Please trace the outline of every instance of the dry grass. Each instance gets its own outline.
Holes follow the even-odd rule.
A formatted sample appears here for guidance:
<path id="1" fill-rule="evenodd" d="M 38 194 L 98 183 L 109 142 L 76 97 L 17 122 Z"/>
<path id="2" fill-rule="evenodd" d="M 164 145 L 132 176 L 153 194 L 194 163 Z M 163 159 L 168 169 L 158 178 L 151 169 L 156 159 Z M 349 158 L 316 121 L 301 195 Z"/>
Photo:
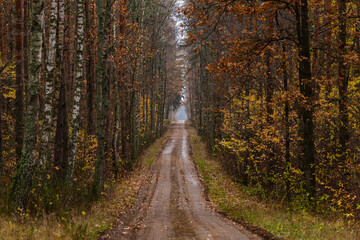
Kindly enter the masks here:
<path id="1" fill-rule="evenodd" d="M 225 174 L 219 163 L 208 156 L 205 145 L 197 134 L 195 129 L 188 127 L 193 154 L 193 156 L 203 180 L 207 185 L 209 189 L 209 197 L 215 207 L 234 218 L 239 218 L 245 220 L 268 230 L 276 235 L 289 239 L 337 239 L 360 239 L 360 233 L 356 226 L 347 226 L 341 219 L 327 220 L 321 217 L 312 214 L 308 212 L 291 212 L 279 204 L 266 204 L 246 194 L 241 190 L 242 186 L 233 182 L 230 177 Z"/>
<path id="2" fill-rule="evenodd" d="M 29 216 L 19 217 L 0 216 L 0 239 L 8 240 L 17 239 L 34 239 L 38 240 L 45 239 L 96 239 L 101 232 L 109 228 L 116 220 L 120 215 L 125 213 L 136 200 L 136 196 L 142 183 L 146 181 L 146 177 L 150 165 L 156 157 L 157 153 L 161 151 L 163 143 L 167 140 L 168 132 L 148 148 L 139 159 L 139 163 L 135 171 L 130 174 L 125 178 L 118 181 L 112 186 L 107 189 L 100 201 L 95 203 L 86 211 L 78 210 L 74 210 L 63 216 L 58 216 L 55 214 L 45 214 L 40 218 L 34 218 Z"/>

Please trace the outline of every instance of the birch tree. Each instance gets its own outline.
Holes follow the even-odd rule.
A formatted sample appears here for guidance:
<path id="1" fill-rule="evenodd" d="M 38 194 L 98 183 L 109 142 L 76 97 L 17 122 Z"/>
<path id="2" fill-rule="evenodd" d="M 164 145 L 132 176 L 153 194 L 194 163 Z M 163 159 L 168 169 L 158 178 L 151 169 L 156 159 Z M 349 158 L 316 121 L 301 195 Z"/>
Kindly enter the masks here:
<path id="1" fill-rule="evenodd" d="M 79 124 L 80 120 L 80 109 L 81 89 L 83 78 L 84 49 L 84 4 L 83 0 L 77 0 L 77 35 L 76 44 L 77 50 L 75 66 L 75 82 L 73 99 L 71 129 L 71 134 L 69 150 L 68 168 L 66 176 L 68 184 L 73 177 L 74 168 L 76 159 L 76 155 L 78 142 Z"/>
<path id="2" fill-rule="evenodd" d="M 43 12 L 43 0 L 33 0 L 30 9 L 31 9 L 30 18 L 31 19 L 30 26 L 31 31 L 30 40 L 30 68 L 28 94 L 27 110 L 24 129 L 25 133 L 24 138 L 24 144 L 22 152 L 21 160 L 18 166 L 16 175 L 12 183 L 9 196 L 9 207 L 13 210 L 25 210 L 28 199 L 28 195 L 31 188 L 34 170 L 37 164 L 35 152 L 35 147 L 37 136 L 36 132 L 38 128 L 38 119 L 37 115 L 38 105 L 38 98 L 39 82 L 41 71 L 42 44 L 43 42 L 42 32 L 44 19 Z"/>
<path id="3" fill-rule="evenodd" d="M 53 116 L 52 111 L 54 95 L 55 69 L 56 52 L 57 26 L 58 4 L 57 0 L 51 0 L 50 15 L 49 43 L 49 47 L 48 52 L 46 66 L 45 92 L 44 103 L 44 114 L 42 123 L 41 128 L 42 128 L 41 137 L 41 144 L 40 155 L 39 160 L 41 165 L 45 164 L 49 159 L 52 154 L 52 150 L 53 128 Z"/>
<path id="4" fill-rule="evenodd" d="M 56 127 L 55 142 L 54 161 L 54 165 L 58 170 L 57 174 L 57 178 L 64 181 L 65 174 L 68 164 L 68 135 L 67 116 L 66 93 L 66 81 L 65 77 L 64 48 L 65 36 L 64 32 L 65 28 L 65 4 L 64 0 L 58 0 L 58 20 L 57 27 L 58 31 L 56 49 L 56 79 L 60 84 L 60 91 L 59 96 L 57 118 Z"/>

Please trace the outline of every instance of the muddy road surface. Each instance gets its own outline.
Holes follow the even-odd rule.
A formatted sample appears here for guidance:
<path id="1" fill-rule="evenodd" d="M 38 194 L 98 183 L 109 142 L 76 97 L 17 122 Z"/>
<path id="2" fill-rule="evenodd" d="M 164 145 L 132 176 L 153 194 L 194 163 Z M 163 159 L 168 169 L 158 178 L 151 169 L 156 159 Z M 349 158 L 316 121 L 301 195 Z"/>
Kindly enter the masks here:
<path id="1" fill-rule="evenodd" d="M 258 237 L 252 235 L 243 229 L 238 225 L 223 217 L 207 206 L 207 202 L 204 199 L 203 188 L 198 178 L 193 161 L 191 160 L 190 153 L 188 135 L 184 121 L 177 121 L 170 126 L 169 138 L 158 158 L 152 165 L 150 181 L 141 188 L 136 205 L 128 215 L 119 220 L 119 224 L 103 234 L 102 239 L 128 239 L 151 240 L 186 239 L 217 239 L 221 240 L 234 239 L 239 239 L 243 240 L 252 239 L 258 239 Z"/>

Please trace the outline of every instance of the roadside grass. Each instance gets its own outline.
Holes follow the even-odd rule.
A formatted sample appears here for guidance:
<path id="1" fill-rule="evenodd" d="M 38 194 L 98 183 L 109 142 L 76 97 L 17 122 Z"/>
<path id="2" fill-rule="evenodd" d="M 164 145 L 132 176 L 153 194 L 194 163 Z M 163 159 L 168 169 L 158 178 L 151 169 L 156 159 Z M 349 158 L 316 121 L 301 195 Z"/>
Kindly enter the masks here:
<path id="1" fill-rule="evenodd" d="M 211 202 L 215 205 L 214 207 L 224 212 L 234 219 L 242 219 L 269 231 L 277 236 L 289 239 L 332 239 L 337 240 L 348 239 L 360 239 L 360 233 L 356 226 L 349 226 L 340 219 L 329 220 L 319 216 L 316 216 L 308 212 L 304 211 L 299 212 L 295 211 L 288 211 L 284 206 L 274 203 L 263 203 L 253 196 L 248 195 L 245 191 L 242 190 L 242 186 L 232 181 L 231 177 L 226 174 L 219 163 L 210 157 L 208 153 L 205 144 L 197 134 L 195 129 L 188 126 L 188 130 L 191 144 L 193 157 L 202 179 L 208 188 L 208 195 Z"/>
<path id="2" fill-rule="evenodd" d="M 17 216 L 13 216 L 0 215 L 0 240 L 25 239 L 34 239 L 38 240 L 47 239 L 96 239 L 102 231 L 109 229 L 119 216 L 125 213 L 136 201 L 136 197 L 141 185 L 146 181 L 150 166 L 155 159 L 157 154 L 161 151 L 163 143 L 168 139 L 168 132 L 158 139 L 144 151 L 138 160 L 135 170 L 122 179 L 110 186 L 105 185 L 106 189 L 100 201 L 93 203 L 90 208 L 73 209 L 72 211 L 61 215 L 55 213 L 49 214 L 42 214 L 42 217 L 37 218 L 26 215 L 21 217 Z"/>
<path id="3" fill-rule="evenodd" d="M 146 162 L 148 165 L 152 165 L 155 160 L 155 158 L 150 158 L 146 160 Z"/>

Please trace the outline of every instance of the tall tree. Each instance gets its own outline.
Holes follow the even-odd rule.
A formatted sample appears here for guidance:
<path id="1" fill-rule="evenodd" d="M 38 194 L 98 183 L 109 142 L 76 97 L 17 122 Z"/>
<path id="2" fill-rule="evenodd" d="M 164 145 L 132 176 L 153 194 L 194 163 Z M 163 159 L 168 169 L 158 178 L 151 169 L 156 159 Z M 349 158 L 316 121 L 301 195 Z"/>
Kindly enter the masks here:
<path id="1" fill-rule="evenodd" d="M 29 45 L 29 0 L 24 0 L 23 3 L 23 73 L 24 77 L 23 82 L 23 88 L 27 93 L 27 89 L 25 89 L 29 81 L 29 56 L 30 52 Z"/>
<path id="2" fill-rule="evenodd" d="M 308 13 L 308 0 L 297 0 L 295 4 L 297 36 L 299 45 L 298 55 L 299 53 L 299 81 L 300 91 L 303 96 L 303 101 L 299 103 L 300 126 L 302 154 L 299 158 L 300 169 L 304 172 L 306 185 L 305 185 L 310 197 L 311 198 L 315 196 L 315 186 L 316 182 L 315 177 L 315 147 L 314 140 L 313 103 L 312 105 L 313 97 L 313 86 L 311 69 L 310 48 L 309 16 Z"/>
<path id="3" fill-rule="evenodd" d="M 348 147 L 349 134 L 348 105 L 348 69 L 346 61 L 347 48 L 346 50 L 347 42 L 347 13 L 346 0 L 338 0 L 338 10 L 339 28 L 338 39 L 339 43 L 338 62 L 338 76 L 339 98 L 339 117 L 340 123 L 339 132 L 340 158 L 344 163 L 346 156 L 347 149 Z"/>
<path id="4" fill-rule="evenodd" d="M 58 0 L 58 12 L 56 48 L 56 81 L 60 83 L 59 95 L 56 126 L 55 142 L 54 161 L 54 165 L 57 170 L 57 179 L 64 180 L 65 175 L 68 165 L 68 134 L 67 111 L 67 100 L 66 102 L 67 85 L 65 75 L 64 51 L 65 35 L 65 0 Z"/>
<path id="5" fill-rule="evenodd" d="M 77 0 L 77 34 L 76 45 L 77 53 L 76 51 L 75 72 L 75 82 L 72 106 L 71 136 L 70 139 L 69 151 L 68 170 L 66 178 L 69 183 L 73 177 L 78 142 L 78 138 L 80 125 L 80 109 L 81 89 L 83 80 L 84 52 L 84 4 L 83 0 Z"/>
<path id="6" fill-rule="evenodd" d="M 3 122 L 2 118 L 3 112 L 3 102 L 2 91 L 0 91 L 0 173 L 2 173 L 3 169 L 4 162 L 3 153 L 3 140 L 2 136 L 3 126 Z"/>
<path id="7" fill-rule="evenodd" d="M 49 41 L 49 48 L 47 54 L 46 71 L 44 105 L 44 110 L 42 122 L 41 127 L 41 146 L 39 158 L 40 164 L 46 164 L 49 160 L 52 155 L 53 151 L 53 134 L 54 130 L 53 111 L 54 93 L 55 75 L 56 51 L 57 27 L 58 5 L 57 0 L 51 0 L 50 5 L 50 18 Z"/>
<path id="8" fill-rule="evenodd" d="M 107 44 L 111 9 L 113 1 L 107 0 L 105 5 L 105 0 L 96 0 L 97 9 L 98 25 L 97 34 L 97 71 L 96 69 L 97 77 L 97 89 L 96 94 L 97 116 L 97 139 L 98 143 L 97 152 L 97 157 L 94 181 L 92 190 L 94 198 L 99 198 L 104 185 L 105 156 L 105 139 L 107 132 L 106 126 L 107 126 L 106 118 L 109 105 L 108 101 L 109 87 L 107 72 L 107 60 L 108 46 Z"/>
<path id="9" fill-rule="evenodd" d="M 37 136 L 36 132 L 38 128 L 38 119 L 37 115 L 38 105 L 38 98 L 39 82 L 41 71 L 42 46 L 43 40 L 42 34 L 43 30 L 43 0 L 33 0 L 31 5 L 30 24 L 31 33 L 30 38 L 30 64 L 29 95 L 29 99 L 27 103 L 28 108 L 26 114 L 24 130 L 25 131 L 24 140 L 24 144 L 22 152 L 21 160 L 18 166 L 16 175 L 12 183 L 9 196 L 9 207 L 13 210 L 25 210 L 28 199 L 28 195 L 31 188 L 34 170 L 37 164 L 35 152 L 35 147 Z"/>
<path id="10" fill-rule="evenodd" d="M 23 129 L 24 107 L 24 92 L 23 85 L 24 79 L 23 81 L 24 76 L 23 71 L 24 70 L 23 65 L 23 11 L 22 0 L 15 0 L 16 24 L 16 92 L 15 113 L 15 117 L 16 123 L 15 127 L 16 149 L 17 160 L 20 161 L 23 144 Z"/>
<path id="11" fill-rule="evenodd" d="M 87 0 L 84 2 L 85 6 L 84 10 L 85 18 L 85 23 L 86 45 L 86 54 L 87 58 L 86 71 L 86 76 L 85 76 L 87 83 L 87 132 L 90 134 L 94 134 L 96 129 L 96 119 L 94 116 L 95 111 L 94 110 L 94 91 L 96 75 L 95 66 L 95 58 L 93 54 L 96 49 L 94 37 L 92 33 L 94 23 L 94 19 L 92 18 L 93 14 L 91 10 L 92 8 L 92 1 Z"/>

